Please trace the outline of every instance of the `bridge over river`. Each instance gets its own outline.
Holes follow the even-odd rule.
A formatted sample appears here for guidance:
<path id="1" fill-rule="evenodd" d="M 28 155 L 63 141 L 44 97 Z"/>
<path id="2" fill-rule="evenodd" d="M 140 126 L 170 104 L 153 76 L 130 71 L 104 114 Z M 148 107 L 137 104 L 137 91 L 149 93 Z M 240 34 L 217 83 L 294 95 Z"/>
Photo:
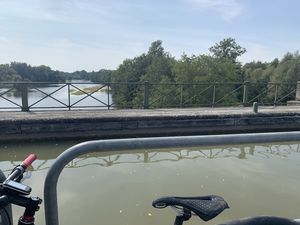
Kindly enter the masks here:
<path id="1" fill-rule="evenodd" d="M 90 139 L 136 137 L 162 136 L 177 135 L 192 135 L 238 133 L 280 131 L 287 131 L 300 130 L 300 106 L 278 106 L 276 107 L 259 107 L 258 114 L 254 112 L 252 107 L 205 108 L 192 108 L 152 109 L 120 110 L 85 110 L 63 111 L 42 111 L 20 112 L 0 112 L 0 141 L 28 140 L 65 139 Z"/>

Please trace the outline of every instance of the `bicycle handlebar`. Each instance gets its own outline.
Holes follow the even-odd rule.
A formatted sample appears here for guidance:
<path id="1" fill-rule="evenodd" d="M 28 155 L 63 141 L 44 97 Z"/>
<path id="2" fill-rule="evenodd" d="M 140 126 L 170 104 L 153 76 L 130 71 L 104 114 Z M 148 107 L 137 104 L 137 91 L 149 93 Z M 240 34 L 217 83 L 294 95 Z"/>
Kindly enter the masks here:
<path id="1" fill-rule="evenodd" d="M 10 203 L 18 205 L 25 208 L 25 213 L 21 216 L 19 220 L 18 225 L 34 225 L 34 218 L 35 212 L 39 210 L 39 206 L 43 200 L 37 197 L 26 197 L 26 195 L 29 195 L 31 191 L 31 187 L 25 185 L 20 182 L 23 176 L 23 174 L 26 170 L 37 158 L 35 154 L 30 154 L 22 163 L 14 168 L 11 173 L 0 186 L 0 195 L 2 194 L 0 201 L 2 207 Z"/>
<path id="2" fill-rule="evenodd" d="M 28 168 L 37 158 L 38 157 L 34 154 L 31 154 L 20 164 L 26 168 Z"/>
<path id="3" fill-rule="evenodd" d="M 7 177 L 6 181 L 10 180 L 17 181 L 19 182 L 22 177 L 23 174 L 26 170 L 36 159 L 37 158 L 35 154 L 30 154 L 22 163 L 14 168 L 11 174 Z"/>

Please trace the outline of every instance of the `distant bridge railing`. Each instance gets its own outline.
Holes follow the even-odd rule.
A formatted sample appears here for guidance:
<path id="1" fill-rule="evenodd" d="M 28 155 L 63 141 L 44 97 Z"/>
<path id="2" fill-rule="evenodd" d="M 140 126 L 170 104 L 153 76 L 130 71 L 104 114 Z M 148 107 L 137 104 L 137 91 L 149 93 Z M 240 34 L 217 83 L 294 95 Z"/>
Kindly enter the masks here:
<path id="1" fill-rule="evenodd" d="M 137 83 L 130 82 L 126 83 L 101 83 L 79 82 L 56 83 L 42 82 L 0 82 L 0 110 L 22 111 L 39 110 L 53 110 L 57 109 L 68 110 L 90 108 L 115 109 L 126 108 L 142 108 L 146 109 L 151 108 L 163 108 L 206 107 L 233 106 L 248 106 L 253 104 L 253 102 L 257 102 L 261 105 L 286 105 L 287 101 L 296 99 L 297 83 L 279 83 L 245 82 L 241 83 L 237 82 L 192 83 L 151 83 L 149 82 Z"/>
<path id="2" fill-rule="evenodd" d="M 294 153 L 300 154 L 300 144 L 296 143 L 286 143 L 277 145 L 263 144 L 254 144 L 234 146 L 201 147 L 178 149 L 152 149 L 132 151 L 112 152 L 104 152 L 100 154 L 90 155 L 89 154 L 80 156 L 66 164 L 66 168 L 78 168 L 90 166 L 110 167 L 122 164 L 158 163 L 165 162 L 175 162 L 183 160 L 191 160 L 199 158 L 211 159 L 226 158 L 232 158 L 245 159 L 250 156 L 258 159 L 275 157 L 284 158 Z M 52 161 L 57 157 L 57 152 L 52 155 L 39 153 L 39 161 L 35 163 L 34 171 L 41 171 L 48 170 L 53 163 Z M 5 161 L 10 164 L 5 168 L 1 168 L 1 171 L 6 174 L 10 172 L 12 168 L 16 167 L 22 160 L 23 155 L 9 155 L 5 152 L 0 158 L 0 162 Z"/>

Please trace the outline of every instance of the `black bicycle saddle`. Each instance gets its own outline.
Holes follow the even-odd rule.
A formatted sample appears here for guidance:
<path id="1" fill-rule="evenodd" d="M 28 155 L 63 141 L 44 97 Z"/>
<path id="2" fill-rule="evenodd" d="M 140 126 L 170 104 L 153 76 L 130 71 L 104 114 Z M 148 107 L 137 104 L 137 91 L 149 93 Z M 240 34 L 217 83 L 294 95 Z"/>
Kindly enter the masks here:
<path id="1" fill-rule="evenodd" d="M 154 201 L 153 200 L 152 206 L 156 208 L 164 208 L 168 206 L 170 206 L 178 208 L 184 208 L 189 210 L 199 216 L 202 220 L 207 221 L 212 219 L 221 213 L 224 209 L 229 208 L 229 207 L 226 201 L 221 197 L 214 195 L 208 195 L 210 196 L 188 197 L 162 197 Z"/>

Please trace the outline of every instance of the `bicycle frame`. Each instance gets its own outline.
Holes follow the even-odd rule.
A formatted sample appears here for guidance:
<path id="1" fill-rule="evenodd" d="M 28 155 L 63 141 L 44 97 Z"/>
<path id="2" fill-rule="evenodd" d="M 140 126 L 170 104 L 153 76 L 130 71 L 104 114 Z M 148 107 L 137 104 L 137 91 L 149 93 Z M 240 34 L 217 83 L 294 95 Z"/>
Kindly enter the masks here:
<path id="1" fill-rule="evenodd" d="M 11 204 L 9 204 L 9 205 L 5 207 L 6 212 L 4 212 L 4 208 L 2 212 L 0 210 L 0 225 L 5 225 L 10 223 L 11 220 L 12 222 L 12 211 Z M 0 169 L 0 183 L 2 183 L 6 178 L 2 171 Z"/>

